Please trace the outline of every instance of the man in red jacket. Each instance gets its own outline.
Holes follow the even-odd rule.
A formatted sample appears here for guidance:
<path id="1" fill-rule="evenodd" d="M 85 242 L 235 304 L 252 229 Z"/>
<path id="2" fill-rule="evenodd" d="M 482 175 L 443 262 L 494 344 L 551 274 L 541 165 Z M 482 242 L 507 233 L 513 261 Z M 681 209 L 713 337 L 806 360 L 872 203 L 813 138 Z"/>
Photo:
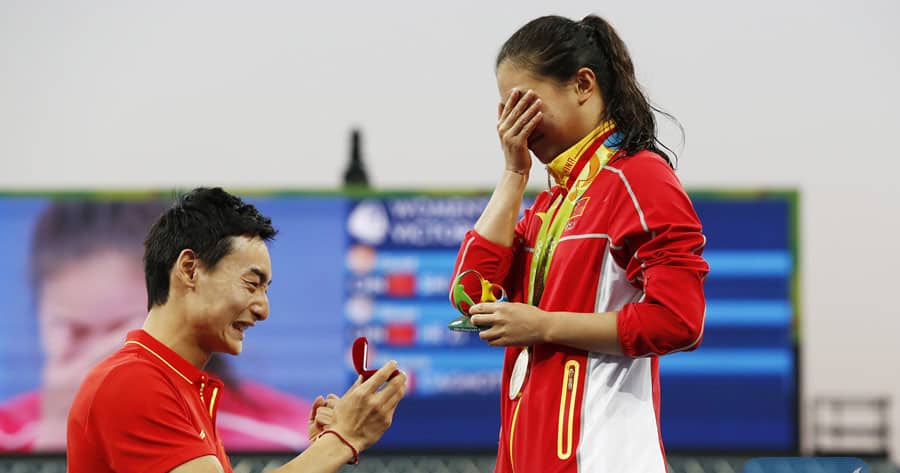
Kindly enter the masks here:
<path id="1" fill-rule="evenodd" d="M 215 424 L 224 383 L 202 370 L 214 352 L 240 354 L 246 332 L 269 316 L 268 290 L 273 272 L 266 243 L 277 233 L 270 221 L 250 205 L 220 189 L 199 188 L 187 194 L 160 217 L 146 238 L 144 260 L 149 309 L 143 329 L 130 332 L 123 347 L 90 370 L 74 399 L 67 423 L 67 462 L 69 473 L 129 471 L 191 473 L 220 473 L 233 471 Z M 391 361 L 364 383 L 361 376 L 342 398 L 316 399 L 307 430 L 314 443 L 301 455 L 275 471 L 288 472 L 337 472 L 344 463 L 357 461 L 359 453 L 379 439 L 389 425 L 395 409 L 404 392 L 406 377 L 402 374 L 389 380 L 397 365 Z"/>

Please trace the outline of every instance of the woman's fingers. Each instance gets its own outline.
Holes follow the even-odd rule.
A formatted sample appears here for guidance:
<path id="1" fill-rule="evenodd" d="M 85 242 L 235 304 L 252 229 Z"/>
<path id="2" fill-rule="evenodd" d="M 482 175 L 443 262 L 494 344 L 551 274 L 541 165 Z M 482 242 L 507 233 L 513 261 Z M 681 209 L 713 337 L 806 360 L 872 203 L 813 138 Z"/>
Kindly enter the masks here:
<path id="1" fill-rule="evenodd" d="M 490 343 L 502 337 L 502 330 L 498 327 L 491 327 L 490 329 L 479 331 L 479 338 Z"/>
<path id="2" fill-rule="evenodd" d="M 505 102 L 501 105 L 500 110 L 500 115 L 497 123 L 503 123 L 514 108 L 515 104 L 519 100 L 521 93 L 518 89 L 513 89 Z"/>
<path id="3" fill-rule="evenodd" d="M 505 130 L 510 131 L 522 115 L 536 98 L 532 91 L 528 91 L 514 105 L 507 115 L 504 121 L 504 126 Z"/>
<path id="4" fill-rule="evenodd" d="M 543 119 L 543 114 L 539 109 L 529 120 L 524 126 L 521 132 L 522 136 L 525 136 L 526 142 L 533 132 Z"/>
<path id="5" fill-rule="evenodd" d="M 540 113 L 540 109 L 541 103 L 540 99 L 535 99 L 523 113 L 519 117 L 510 129 L 510 133 L 517 136 L 521 136 L 523 138 L 527 138 L 528 135 L 533 128 L 533 127 L 529 130 L 527 125 L 531 124 L 535 116 Z"/>

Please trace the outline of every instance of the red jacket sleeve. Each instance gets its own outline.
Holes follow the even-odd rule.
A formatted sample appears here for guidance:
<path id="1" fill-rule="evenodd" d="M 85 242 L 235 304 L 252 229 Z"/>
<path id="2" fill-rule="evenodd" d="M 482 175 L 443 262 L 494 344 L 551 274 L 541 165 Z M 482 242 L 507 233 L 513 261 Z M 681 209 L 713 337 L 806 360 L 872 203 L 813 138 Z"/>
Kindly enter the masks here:
<path id="1" fill-rule="evenodd" d="M 90 416 L 94 431 L 93 436 L 112 469 L 116 471 L 167 472 L 188 461 L 203 456 L 216 454 L 215 449 L 205 441 L 200 427 L 193 425 L 186 407 L 167 378 L 154 367 L 132 365 L 111 370 L 99 389 L 92 404 Z"/>
<path id="2" fill-rule="evenodd" d="M 492 242 L 473 230 L 467 232 L 461 244 L 457 257 L 451 282 L 450 299 L 452 304 L 452 291 L 453 281 L 460 274 L 468 270 L 476 270 L 486 279 L 491 282 L 501 284 L 506 290 L 511 300 L 522 300 L 519 281 L 514 277 L 523 269 L 518 257 L 524 249 L 526 226 L 533 212 L 533 207 L 547 197 L 542 193 L 531 207 L 525 210 L 523 218 L 517 222 L 513 244 L 509 247 Z M 465 287 L 470 294 L 477 293 L 478 287 Z"/>
<path id="3" fill-rule="evenodd" d="M 633 357 L 664 354 L 695 349 L 702 340 L 705 312 L 703 284 L 710 267 L 701 256 L 705 241 L 700 222 L 688 197 L 671 168 L 657 154 L 641 153 L 612 164 L 608 169 L 618 175 L 620 182 L 612 204 L 618 209 L 610 227 L 614 255 L 632 284 L 643 289 L 643 297 L 639 302 L 628 304 L 619 312 L 617 322 L 619 342 L 625 355 Z"/>
<path id="4" fill-rule="evenodd" d="M 493 242 L 480 235 L 474 230 L 470 230 L 465 235 L 458 253 L 453 275 L 454 280 L 460 274 L 468 270 L 476 270 L 486 279 L 492 282 L 504 281 L 509 271 L 513 254 L 513 248 L 504 246 Z"/>

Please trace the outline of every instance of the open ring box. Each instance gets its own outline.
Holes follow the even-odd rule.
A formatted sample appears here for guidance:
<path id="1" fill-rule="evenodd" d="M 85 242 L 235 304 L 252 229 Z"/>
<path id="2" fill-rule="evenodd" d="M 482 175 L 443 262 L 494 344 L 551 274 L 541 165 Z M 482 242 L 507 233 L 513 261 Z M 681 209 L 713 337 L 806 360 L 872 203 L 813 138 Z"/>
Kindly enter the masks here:
<path id="1" fill-rule="evenodd" d="M 356 372 L 362 376 L 364 381 L 368 380 L 372 376 L 376 373 L 377 369 L 368 369 L 368 341 L 366 337 L 359 337 L 354 342 L 352 348 L 352 354 L 353 364 Z M 399 370 L 395 370 L 388 378 L 389 380 L 400 374 Z"/>

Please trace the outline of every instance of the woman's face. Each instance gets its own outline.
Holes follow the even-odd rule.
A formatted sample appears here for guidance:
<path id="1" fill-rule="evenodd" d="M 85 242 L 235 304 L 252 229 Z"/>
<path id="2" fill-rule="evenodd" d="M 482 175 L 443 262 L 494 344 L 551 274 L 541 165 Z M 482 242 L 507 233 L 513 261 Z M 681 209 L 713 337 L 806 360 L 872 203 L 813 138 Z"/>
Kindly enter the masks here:
<path id="1" fill-rule="evenodd" d="M 511 61 L 503 61 L 497 69 L 497 82 L 500 95 L 501 110 L 513 90 L 519 90 L 524 94 L 529 90 L 533 91 L 542 102 L 541 109 L 543 118 L 528 140 L 530 149 L 540 161 L 546 164 L 577 142 L 597 126 L 602 108 L 598 109 L 592 101 L 601 103 L 595 81 L 586 91 L 584 81 L 576 80 L 562 84 L 552 79 L 541 77 Z"/>

